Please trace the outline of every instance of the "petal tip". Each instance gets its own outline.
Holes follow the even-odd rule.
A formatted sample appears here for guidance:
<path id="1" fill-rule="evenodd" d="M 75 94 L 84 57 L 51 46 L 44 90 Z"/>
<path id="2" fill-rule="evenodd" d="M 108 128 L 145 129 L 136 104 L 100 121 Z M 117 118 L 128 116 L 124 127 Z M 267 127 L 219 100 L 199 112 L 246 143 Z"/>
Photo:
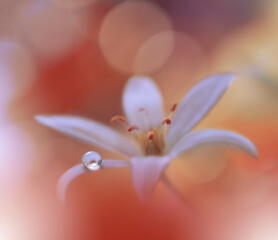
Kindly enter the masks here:
<path id="1" fill-rule="evenodd" d="M 151 192 L 147 192 L 147 194 L 143 189 L 142 191 L 142 186 L 138 186 L 136 182 L 137 180 L 133 178 L 133 183 L 137 196 L 141 202 L 145 204 L 145 205 L 149 205 L 151 202 L 154 189 L 153 188 Z"/>
<path id="2" fill-rule="evenodd" d="M 229 87 L 233 82 L 238 76 L 238 73 L 229 73 L 226 75 L 228 75 L 230 79 L 229 83 Z"/>
<path id="3" fill-rule="evenodd" d="M 225 86 L 229 87 L 233 82 L 238 75 L 237 73 L 232 73 L 226 72 L 228 73 L 221 73 L 213 75 L 211 77 L 215 77 L 220 80 L 226 81 L 227 85 Z M 210 77 L 209 77 L 206 79 L 210 79 Z"/>
<path id="4" fill-rule="evenodd" d="M 154 80 L 150 77 L 146 75 L 135 75 L 131 76 L 128 80 L 128 82 L 141 81 L 143 80 L 148 81 L 152 81 Z"/>
<path id="5" fill-rule="evenodd" d="M 229 79 L 229 87 L 233 82 L 238 76 L 238 74 L 236 73 L 228 73 L 227 76 Z"/>
<path id="6" fill-rule="evenodd" d="M 36 121 L 41 122 L 41 120 L 45 117 L 42 115 L 35 115 L 34 118 Z"/>
<path id="7" fill-rule="evenodd" d="M 258 151 L 254 144 L 252 142 L 253 147 L 252 145 L 252 150 L 250 152 L 251 156 L 256 159 L 258 159 L 259 156 Z"/>
<path id="8" fill-rule="evenodd" d="M 148 204 L 151 202 L 153 194 L 160 178 L 162 172 L 167 166 L 171 160 L 169 156 L 158 157 L 154 156 L 148 156 L 150 157 L 132 158 L 131 161 L 131 172 L 133 184 L 136 192 L 139 198 L 143 203 Z"/>
<path id="9" fill-rule="evenodd" d="M 36 121 L 44 125 L 49 125 L 50 121 L 49 122 L 50 118 L 44 115 L 36 115 L 34 118 Z"/>
<path id="10" fill-rule="evenodd" d="M 256 159 L 259 157 L 258 151 L 254 143 L 250 140 L 249 139 L 242 136 L 241 137 L 247 141 L 246 151 L 245 152 L 251 156 Z"/>
<path id="11" fill-rule="evenodd" d="M 238 78 L 238 74 L 236 73 L 222 73 L 224 74 L 219 74 L 226 79 L 228 87 L 230 87 L 233 82 L 234 81 L 237 76 Z"/>

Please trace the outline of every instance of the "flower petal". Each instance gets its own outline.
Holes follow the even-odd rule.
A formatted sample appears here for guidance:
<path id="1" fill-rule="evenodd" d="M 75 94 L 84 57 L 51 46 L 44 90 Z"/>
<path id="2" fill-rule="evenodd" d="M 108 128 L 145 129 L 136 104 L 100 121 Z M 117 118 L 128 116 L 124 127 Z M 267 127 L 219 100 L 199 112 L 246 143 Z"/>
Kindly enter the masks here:
<path id="1" fill-rule="evenodd" d="M 139 197 L 143 202 L 148 203 L 150 202 L 152 195 L 159 180 L 161 174 L 163 170 L 164 170 L 171 160 L 169 156 L 158 157 L 154 156 L 151 156 L 147 157 L 142 157 L 132 158 L 131 161 L 131 170 L 133 183 L 136 191 Z"/>
<path id="2" fill-rule="evenodd" d="M 123 154 L 129 156 L 138 156 L 142 155 L 140 151 L 134 142 L 128 138 L 110 128 L 103 125 L 99 123 L 82 118 L 71 116 L 36 116 L 35 119 L 39 122 L 45 125 L 61 132 L 69 136 L 77 139 L 84 142 L 98 146 L 105 149 Z"/>
<path id="3" fill-rule="evenodd" d="M 204 145 L 226 144 L 240 149 L 254 157 L 257 157 L 257 152 L 256 148 L 252 142 L 246 138 L 234 132 L 229 131 L 225 130 L 211 129 L 205 130 L 199 130 L 193 131 L 188 134 L 181 139 L 173 148 L 170 153 L 170 156 L 173 158 L 188 150 L 199 146 Z"/>
<path id="4" fill-rule="evenodd" d="M 184 136 L 188 132 L 201 120 L 216 103 L 230 85 L 235 76 L 234 74 L 219 74 L 208 77 L 193 87 L 188 93 L 178 107 L 174 116 L 173 117 L 172 122 L 167 131 L 166 136 L 166 142 L 168 150 Z"/>
<path id="5" fill-rule="evenodd" d="M 71 168 L 62 175 L 58 182 L 58 186 L 57 188 L 59 200 L 60 199 L 64 204 L 65 200 L 66 192 L 69 185 L 74 179 L 81 175 L 85 173 L 91 172 L 91 171 L 84 167 L 83 164 L 79 164 Z M 131 164 L 127 161 L 117 160 L 103 160 L 101 169 L 114 168 L 129 167 L 130 165 Z"/>
<path id="6" fill-rule="evenodd" d="M 147 131 L 152 128 L 160 126 L 163 119 L 163 101 L 159 90 L 151 79 L 147 77 L 143 77 L 135 76 L 130 79 L 127 84 L 124 91 L 123 96 L 123 107 L 126 116 L 130 124 L 138 126 L 142 131 Z"/>
<path id="7" fill-rule="evenodd" d="M 130 167 L 130 163 L 129 161 L 119 160 L 111 160 L 105 159 L 107 160 L 103 160 L 102 163 L 103 168 L 117 168 L 126 167 Z"/>

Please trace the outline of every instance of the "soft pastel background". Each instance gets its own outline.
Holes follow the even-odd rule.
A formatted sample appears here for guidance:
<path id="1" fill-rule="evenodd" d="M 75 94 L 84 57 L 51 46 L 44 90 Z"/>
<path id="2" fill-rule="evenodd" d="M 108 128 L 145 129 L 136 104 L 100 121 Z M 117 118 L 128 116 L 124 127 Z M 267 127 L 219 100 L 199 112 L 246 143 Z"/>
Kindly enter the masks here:
<path id="1" fill-rule="evenodd" d="M 278 32 L 278 2 L 273 0 L 125 0 L 0 0 L 0 240 L 62 240 L 112 239 L 235 240 L 278 240 Z M 215 127 L 233 130 L 251 139 L 258 147 L 259 157 L 256 161 L 238 150 L 219 147 L 204 147 L 191 151 L 172 162 L 166 172 L 171 182 L 182 194 L 187 203 L 171 193 L 163 184 L 159 184 L 151 204 L 145 205 L 139 201 L 132 185 L 129 169 L 114 169 L 96 172 L 79 177 L 69 187 L 66 206 L 57 200 L 56 187 L 58 179 L 67 169 L 80 162 L 81 157 L 86 151 L 96 150 L 105 158 L 122 158 L 114 154 L 69 139 L 35 122 L 33 117 L 38 114 L 74 114 L 91 118 L 108 124 L 111 117 L 122 113 L 121 104 L 121 93 L 128 78 L 134 74 L 149 75 L 155 80 L 164 95 L 166 111 L 174 102 L 179 102 L 187 91 L 205 76 L 220 72 L 237 72 L 238 77 L 222 99 L 197 128 Z M 195 216 L 189 210 L 189 206 L 194 209 Z"/>

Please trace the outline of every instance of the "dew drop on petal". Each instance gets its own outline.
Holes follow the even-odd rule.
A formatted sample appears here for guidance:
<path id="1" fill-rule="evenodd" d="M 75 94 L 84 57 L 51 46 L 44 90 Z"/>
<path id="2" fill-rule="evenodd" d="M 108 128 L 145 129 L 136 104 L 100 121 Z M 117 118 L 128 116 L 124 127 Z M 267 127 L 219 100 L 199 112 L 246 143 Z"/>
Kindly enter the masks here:
<path id="1" fill-rule="evenodd" d="M 96 152 L 92 151 L 88 151 L 90 152 L 85 153 L 82 158 L 82 162 L 84 167 L 91 171 L 95 171 L 100 169 L 102 163 L 102 159 L 100 155 Z"/>

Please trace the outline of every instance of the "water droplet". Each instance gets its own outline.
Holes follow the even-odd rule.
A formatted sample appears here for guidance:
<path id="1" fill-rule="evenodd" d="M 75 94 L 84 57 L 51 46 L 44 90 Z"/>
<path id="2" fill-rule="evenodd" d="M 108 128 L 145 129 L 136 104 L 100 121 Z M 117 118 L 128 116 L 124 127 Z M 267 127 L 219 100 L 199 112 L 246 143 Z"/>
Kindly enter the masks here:
<path id="1" fill-rule="evenodd" d="M 86 153 L 82 156 L 82 163 L 84 167 L 91 171 L 95 171 L 100 169 L 102 163 L 102 159 L 100 155 L 96 152 L 92 151 L 90 151 Z"/>

